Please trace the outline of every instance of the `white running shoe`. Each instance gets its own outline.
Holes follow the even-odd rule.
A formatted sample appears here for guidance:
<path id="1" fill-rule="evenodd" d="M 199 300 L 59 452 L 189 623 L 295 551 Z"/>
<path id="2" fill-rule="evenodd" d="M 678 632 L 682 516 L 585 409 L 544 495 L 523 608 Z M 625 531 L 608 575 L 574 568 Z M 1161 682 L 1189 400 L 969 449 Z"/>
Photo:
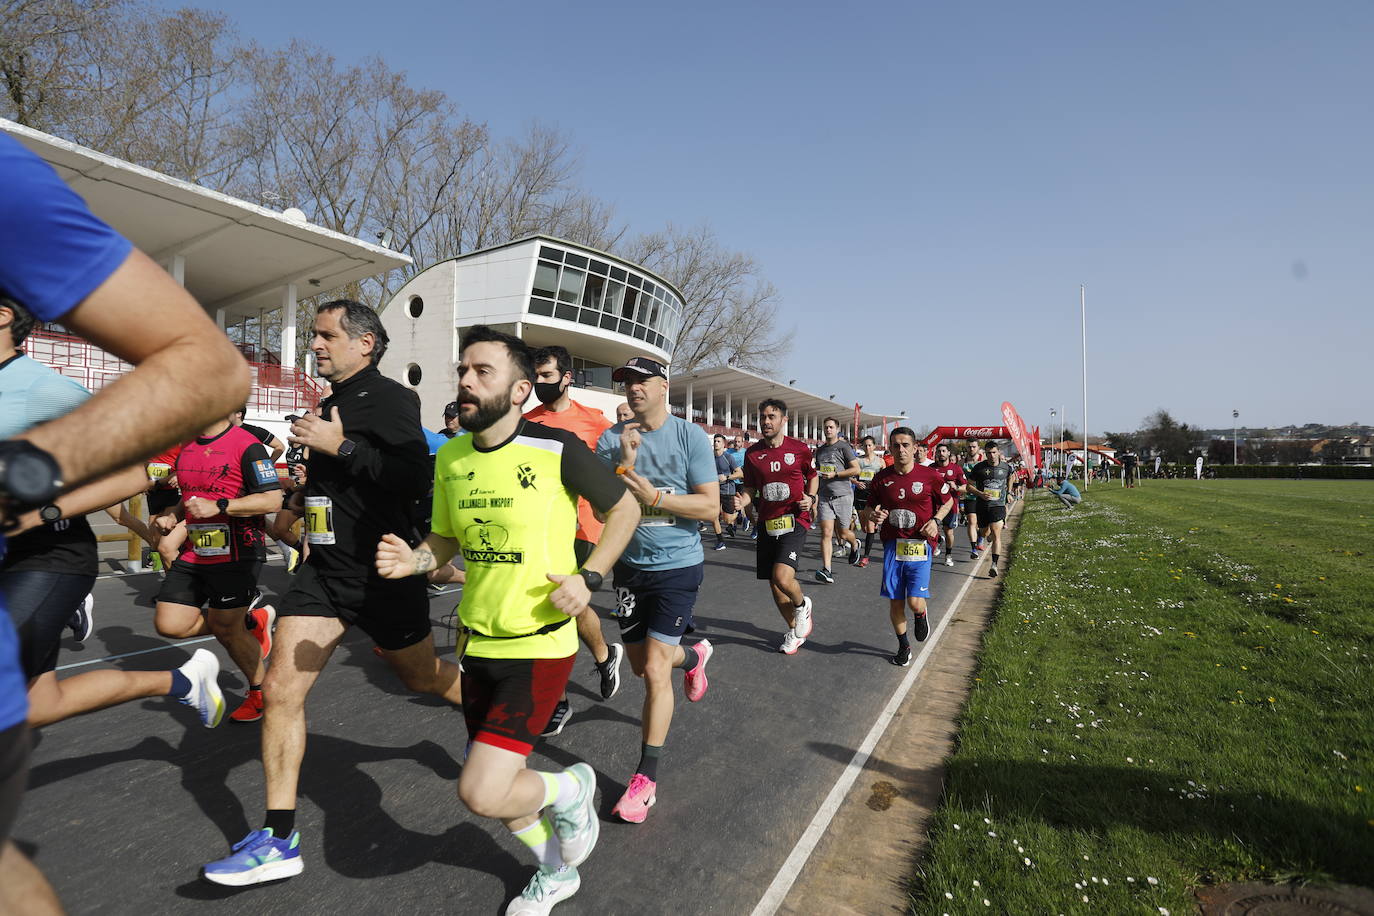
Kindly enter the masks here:
<path id="1" fill-rule="evenodd" d="M 794 621 L 793 630 L 799 639 L 804 640 L 810 635 L 813 629 L 812 614 L 812 602 L 809 597 L 805 597 L 801 606 L 797 607 L 794 612 Z"/>
<path id="2" fill-rule="evenodd" d="M 178 701 L 197 711 L 205 727 L 214 728 L 221 722 L 225 708 L 225 702 L 217 681 L 220 670 L 218 658 L 211 652 L 202 648 L 195 651 L 190 660 L 178 669 L 191 683 L 190 693 Z"/>
<path id="3" fill-rule="evenodd" d="M 947 553 L 945 557 L 945 565 L 951 567 L 955 565 L 952 555 Z"/>
<path id="4" fill-rule="evenodd" d="M 794 655 L 805 642 L 805 638 L 799 637 L 795 634 L 794 630 L 790 629 L 786 631 L 779 651 L 784 654 Z"/>
<path id="5" fill-rule="evenodd" d="M 556 904 L 574 895 L 580 887 L 580 877 L 575 867 L 565 866 L 557 868 L 540 867 L 520 895 L 512 900 L 505 911 L 506 916 L 547 916 Z"/>
<path id="6" fill-rule="evenodd" d="M 599 822 L 594 803 L 596 784 L 595 771 L 587 763 L 578 763 L 565 770 L 578 783 L 578 794 L 562 808 L 550 807 L 551 821 L 560 845 L 560 854 L 565 863 L 574 867 L 583 863 L 590 854 L 599 836 Z"/>

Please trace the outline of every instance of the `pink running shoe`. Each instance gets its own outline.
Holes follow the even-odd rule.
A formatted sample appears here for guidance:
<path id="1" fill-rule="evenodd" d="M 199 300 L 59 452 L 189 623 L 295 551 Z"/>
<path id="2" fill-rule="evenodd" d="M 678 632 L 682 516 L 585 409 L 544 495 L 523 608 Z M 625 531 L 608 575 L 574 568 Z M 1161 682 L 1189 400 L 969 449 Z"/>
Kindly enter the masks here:
<path id="1" fill-rule="evenodd" d="M 708 688 L 708 680 L 705 672 L 706 666 L 713 653 L 713 647 L 708 639 L 704 639 L 695 644 L 695 648 L 698 654 L 698 663 L 690 670 L 686 672 L 684 684 L 686 697 L 692 702 L 699 702 L 705 695 Z"/>
<path id="2" fill-rule="evenodd" d="M 612 814 L 629 823 L 643 823 L 647 817 L 648 809 L 656 803 L 656 783 L 639 772 L 632 777 L 627 790 L 612 810 Z"/>

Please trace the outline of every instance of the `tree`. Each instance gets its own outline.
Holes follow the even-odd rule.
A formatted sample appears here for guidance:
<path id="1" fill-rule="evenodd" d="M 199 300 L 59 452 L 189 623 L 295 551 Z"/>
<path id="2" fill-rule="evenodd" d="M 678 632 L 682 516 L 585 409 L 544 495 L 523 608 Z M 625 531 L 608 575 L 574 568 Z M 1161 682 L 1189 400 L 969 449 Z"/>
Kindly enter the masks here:
<path id="1" fill-rule="evenodd" d="M 1194 448 L 1195 431 L 1187 424 L 1179 424 L 1166 409 L 1161 408 L 1145 419 L 1142 429 L 1139 434 L 1141 443 L 1156 455 L 1162 457 L 1167 461 L 1176 462 L 1188 460 Z"/>
<path id="2" fill-rule="evenodd" d="M 1106 432 L 1103 438 L 1108 446 L 1119 451 L 1139 449 L 1141 436 L 1138 432 Z"/>

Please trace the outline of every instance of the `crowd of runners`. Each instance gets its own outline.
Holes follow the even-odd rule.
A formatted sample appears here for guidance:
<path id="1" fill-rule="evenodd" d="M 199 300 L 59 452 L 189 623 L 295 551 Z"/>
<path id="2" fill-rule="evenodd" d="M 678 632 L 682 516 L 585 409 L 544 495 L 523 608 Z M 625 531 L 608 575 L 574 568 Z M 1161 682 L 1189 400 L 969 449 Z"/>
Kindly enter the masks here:
<path id="1" fill-rule="evenodd" d="M 198 869 L 206 881 L 237 887 L 293 877 L 305 867 L 296 815 L 309 693 L 350 626 L 361 629 L 407 689 L 441 698 L 462 711 L 469 735 L 456 793 L 473 815 L 497 820 L 531 851 L 535 873 L 505 912 L 540 915 L 576 892 L 599 835 L 595 771 L 582 761 L 553 773 L 526 766 L 537 741 L 558 735 L 573 713 L 565 692 L 580 644 L 588 649 L 604 700 L 620 691 L 623 659 L 643 686 L 639 761 L 611 814 L 641 824 L 654 804 L 676 700 L 676 671 L 689 703 L 707 697 L 713 645 L 691 634 L 707 549 L 750 548 L 781 620 L 778 652 L 797 656 L 818 624 L 815 587 L 835 583 L 840 558 L 887 600 L 898 667 L 912 663 L 912 641 L 926 640 L 932 563 L 956 564 L 958 526 L 966 527 L 968 560 L 990 553 L 990 576 L 999 575 L 1006 507 L 1023 493 L 1028 476 L 990 440 L 959 456 L 944 442 L 934 453 L 905 425 L 851 445 L 831 418 L 816 449 L 789 435 L 787 403 L 771 398 L 758 404 L 758 440 L 713 438 L 668 409 L 668 369 L 651 357 L 635 357 L 612 373 L 626 394 L 615 421 L 571 399 L 572 359 L 561 346 L 536 350 L 492 327 L 467 328 L 462 338 L 458 390 L 432 454 L 413 392 L 377 371 L 388 337 L 373 309 L 348 299 L 318 307 L 310 346 L 329 395 L 292 421 L 286 442 L 242 422 L 248 378 L 236 353 L 199 307 L 154 264 L 92 215 L 44 164 L 0 137 L 0 182 L 26 190 L 0 203 L 0 501 L 7 530 L 0 585 L 9 615 L 0 626 L 0 911 L 60 912 L 60 903 L 42 876 L 8 839 L 23 791 L 31 728 L 141 698 L 165 696 L 193 708 L 207 728 L 227 717 L 217 654 L 200 648 L 181 667 L 160 671 L 99 670 L 58 679 L 55 666 L 62 637 L 91 635 L 97 540 L 84 515 L 104 509 L 143 539 L 164 564 L 153 626 L 169 639 L 215 636 L 248 685 L 228 719 L 261 728 L 262 825 Z M 95 396 L 21 353 L 37 321 L 59 321 L 133 363 L 134 371 Z M 461 584 L 455 656 L 436 650 L 429 607 L 431 588 Z M 294 572 L 276 605 L 263 602 L 258 577 L 274 546 Z M 155 393 L 181 385 L 197 391 L 172 410 L 148 410 Z M 822 562 L 803 588 L 803 547 L 815 530 Z M 131 514 L 123 500 L 146 492 L 149 518 Z M 616 621 L 618 640 L 604 638 L 602 613 Z M 205 371 L 224 383 L 194 386 Z"/>

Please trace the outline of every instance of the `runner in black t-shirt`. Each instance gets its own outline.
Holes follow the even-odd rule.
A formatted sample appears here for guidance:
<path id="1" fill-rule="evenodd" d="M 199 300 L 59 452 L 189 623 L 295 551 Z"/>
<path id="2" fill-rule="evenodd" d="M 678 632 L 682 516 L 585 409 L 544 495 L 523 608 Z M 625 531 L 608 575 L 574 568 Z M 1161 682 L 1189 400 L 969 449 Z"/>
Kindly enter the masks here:
<path id="1" fill-rule="evenodd" d="M 990 440 L 987 444 L 987 459 L 976 465 L 968 475 L 968 490 L 977 497 L 976 513 L 981 535 L 989 540 L 991 547 L 991 559 L 990 576 L 997 577 L 1001 542 L 1001 533 L 1006 515 L 1007 494 L 1011 483 L 1012 467 L 1002 456 L 999 445 Z"/>

